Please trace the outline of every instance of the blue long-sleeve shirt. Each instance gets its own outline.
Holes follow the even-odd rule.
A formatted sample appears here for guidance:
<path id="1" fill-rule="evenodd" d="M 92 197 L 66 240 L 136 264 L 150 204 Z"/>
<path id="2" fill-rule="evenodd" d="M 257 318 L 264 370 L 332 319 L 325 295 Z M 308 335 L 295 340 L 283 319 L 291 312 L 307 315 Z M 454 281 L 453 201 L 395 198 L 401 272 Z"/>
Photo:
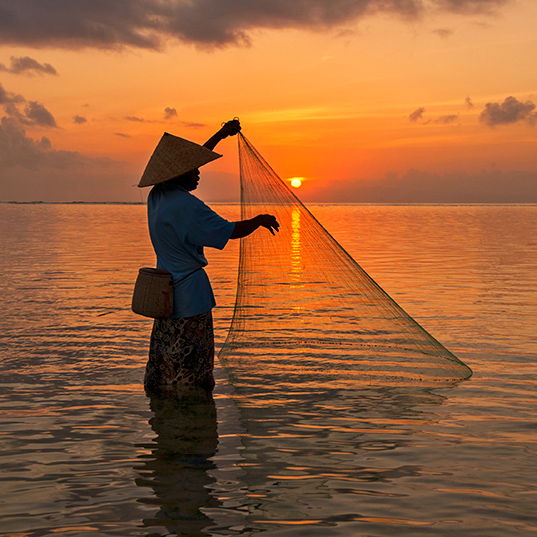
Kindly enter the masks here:
<path id="1" fill-rule="evenodd" d="M 204 270 L 196 270 L 208 264 L 204 251 L 204 247 L 224 248 L 233 232 L 235 224 L 221 217 L 201 201 L 182 187 L 167 182 L 153 186 L 148 198 L 148 220 L 150 237 L 157 257 L 157 267 L 169 271 L 172 275 L 174 283 L 174 306 L 172 317 L 177 318 L 189 317 L 207 312 L 216 305 L 213 291 L 208 277 Z"/>

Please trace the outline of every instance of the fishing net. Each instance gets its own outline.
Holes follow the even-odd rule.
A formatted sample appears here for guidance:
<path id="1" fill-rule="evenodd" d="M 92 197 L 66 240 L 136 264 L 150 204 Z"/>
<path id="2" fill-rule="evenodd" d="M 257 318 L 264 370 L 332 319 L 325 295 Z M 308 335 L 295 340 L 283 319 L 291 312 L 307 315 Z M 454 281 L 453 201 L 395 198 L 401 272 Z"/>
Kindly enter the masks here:
<path id="1" fill-rule="evenodd" d="M 274 214 L 280 224 L 280 232 L 274 237 L 259 231 L 241 240 L 236 302 L 231 327 L 218 357 L 235 381 L 253 382 L 256 377 L 264 383 L 291 384 L 305 386 L 322 383 L 340 387 L 364 383 L 398 381 L 454 381 L 470 377 L 471 370 L 427 332 L 381 289 L 324 228 L 283 182 L 244 136 L 238 134 L 241 187 L 241 218 L 248 219 L 260 213 Z"/>

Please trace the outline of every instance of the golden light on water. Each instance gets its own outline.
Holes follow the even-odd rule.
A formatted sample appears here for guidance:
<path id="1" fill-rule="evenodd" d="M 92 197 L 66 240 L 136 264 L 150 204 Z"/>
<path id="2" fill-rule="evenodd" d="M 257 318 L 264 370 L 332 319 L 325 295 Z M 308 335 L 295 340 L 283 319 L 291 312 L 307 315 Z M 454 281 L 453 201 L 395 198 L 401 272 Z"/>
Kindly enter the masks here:
<path id="1" fill-rule="evenodd" d="M 341 332 L 361 303 L 371 319 L 370 297 L 342 292 L 339 309 L 331 308 L 325 282 L 333 274 L 314 235 L 308 210 L 293 204 L 275 238 L 266 233 L 270 256 L 259 256 L 243 275 L 261 282 L 258 294 L 242 297 L 254 329 L 244 354 L 227 366 L 233 381 L 218 360 L 214 401 L 164 401 L 146 397 L 142 383 L 152 321 L 138 318 L 127 308 L 138 267 L 155 262 L 142 205 L 0 204 L 0 220 L 11 233 L 3 233 L 0 272 L 6 275 L 2 298 L 7 313 L 1 317 L 3 374 L 13 385 L 2 393 L 0 437 L 14 449 L 2 453 L 4 510 L 12 514 L 12 535 L 29 535 L 38 523 L 47 534 L 106 534 L 106 520 L 80 521 L 80 506 L 68 500 L 113 476 L 110 486 L 83 497 L 87 513 L 103 513 L 114 504 L 124 535 L 170 526 L 168 533 L 199 535 L 215 526 L 207 507 L 220 501 L 223 533 L 245 524 L 269 527 L 290 537 L 304 535 L 303 527 L 329 528 L 332 523 L 385 536 L 396 530 L 431 527 L 457 536 L 478 523 L 486 534 L 509 534 L 516 516 L 520 537 L 530 536 L 535 507 L 515 496 L 522 490 L 533 491 L 530 424 L 535 422 L 534 385 L 528 379 L 536 376 L 533 301 L 537 280 L 536 259 L 531 245 L 537 232 L 536 206 L 318 204 L 311 207 L 312 213 L 383 286 L 428 321 L 426 327 L 460 349 L 483 379 L 478 392 L 491 403 L 488 415 L 499 419 L 484 420 L 479 401 L 463 386 L 393 377 L 395 352 L 375 370 L 381 347 L 351 356 L 352 350 L 363 348 L 357 331 Z M 208 249 L 211 276 L 219 304 L 214 323 L 218 346 L 226 336 L 235 302 L 239 241 L 231 241 L 224 250 Z M 434 454 L 445 445 L 447 428 L 457 427 L 458 450 L 443 449 L 440 464 Z M 229 222 L 242 218 L 238 204 L 219 204 L 216 211 Z M 46 517 L 52 495 L 62 502 L 61 517 Z M 444 506 L 455 494 L 465 506 L 446 517 Z M 416 494 L 416 485 L 434 475 L 435 483 L 422 494 Z M 50 469 L 32 484 L 27 477 L 37 466 Z M 383 337 L 380 329 L 368 332 L 364 344 Z M 513 465 L 508 473 L 501 455 L 508 449 Z M 517 251 L 525 251 L 524 263 L 510 263 Z M 409 499 L 393 513 L 393 498 Z M 286 324 L 277 339 L 272 337 L 282 318 Z M 316 181 L 304 170 L 307 190 Z M 262 305 L 256 314 L 251 305 L 257 296 Z M 465 234 L 463 244 L 445 238 Z M 196 460 L 196 469 L 184 464 L 187 456 Z M 357 356 L 365 371 L 354 374 Z M 495 397 L 500 388 L 511 405 Z M 486 289 L 506 289 L 505 293 L 487 294 Z M 490 340 L 498 342 L 490 359 Z M 253 255 L 251 240 L 242 244 Z M 488 331 L 483 335 L 483 311 Z M 484 515 L 475 523 L 476 509 Z M 36 375 L 47 382 L 34 383 Z"/>
<path id="2" fill-rule="evenodd" d="M 302 182 L 303 178 L 297 177 L 293 177 L 290 182 L 291 186 L 295 188 L 299 188 L 302 184 Z"/>

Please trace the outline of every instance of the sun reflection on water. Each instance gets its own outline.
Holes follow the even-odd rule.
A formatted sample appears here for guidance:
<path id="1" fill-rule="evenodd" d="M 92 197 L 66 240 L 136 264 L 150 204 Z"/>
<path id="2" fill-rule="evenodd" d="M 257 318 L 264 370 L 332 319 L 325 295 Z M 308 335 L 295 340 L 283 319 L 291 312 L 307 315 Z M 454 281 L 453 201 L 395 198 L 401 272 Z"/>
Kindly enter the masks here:
<path id="1" fill-rule="evenodd" d="M 438 535 L 502 537 L 516 531 L 518 537 L 534 535 L 536 459 L 533 455 L 535 412 L 535 295 L 537 267 L 534 245 L 537 228 L 537 207 L 318 207 L 314 213 L 386 289 L 472 365 L 478 374 L 464 386 L 359 386 L 318 375 L 289 375 L 300 370 L 300 363 L 261 362 L 230 383 L 220 365 L 214 402 L 195 407 L 164 408 L 146 398 L 142 386 L 151 322 L 130 313 L 130 296 L 138 267 L 155 263 L 147 237 L 144 206 L 20 205 L 0 204 L 0 274 L 3 313 L 0 319 L 2 511 L 0 533 L 33 537 L 59 533 L 68 537 L 100 534 L 143 537 L 173 532 L 191 535 L 251 535 L 262 531 L 299 537 L 306 530 L 325 536 L 394 535 L 429 526 Z M 233 313 L 238 243 L 233 241 L 225 251 L 209 251 L 209 270 L 219 305 L 215 312 L 217 343 L 220 347 Z M 296 277 L 295 285 L 307 285 L 303 214 L 293 212 L 289 228 L 291 239 L 286 270 Z M 299 303 L 288 331 L 292 337 L 299 320 L 308 319 Z M 238 218 L 237 206 L 214 206 L 232 221 Z M 286 356 L 286 346 L 266 342 L 274 356 Z"/>
<path id="2" fill-rule="evenodd" d="M 293 277 L 293 281 L 300 281 L 300 273 L 302 268 L 301 245 L 301 235 L 300 231 L 301 227 L 301 216 L 299 207 L 294 207 L 292 213 L 292 219 L 291 224 L 292 228 L 291 249 L 292 247 L 291 256 L 291 261 Z"/>

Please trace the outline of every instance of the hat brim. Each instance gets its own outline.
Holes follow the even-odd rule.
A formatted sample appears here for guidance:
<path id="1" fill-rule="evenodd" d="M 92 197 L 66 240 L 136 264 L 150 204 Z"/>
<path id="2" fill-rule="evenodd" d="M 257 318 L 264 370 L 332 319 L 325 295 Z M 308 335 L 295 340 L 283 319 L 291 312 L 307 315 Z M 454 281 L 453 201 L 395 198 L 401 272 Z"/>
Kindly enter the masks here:
<path id="1" fill-rule="evenodd" d="M 150 186 L 164 182 L 198 168 L 223 156 L 205 147 L 185 139 L 172 135 L 165 132 L 150 158 L 148 163 L 138 184 L 138 187 L 143 187 Z"/>

